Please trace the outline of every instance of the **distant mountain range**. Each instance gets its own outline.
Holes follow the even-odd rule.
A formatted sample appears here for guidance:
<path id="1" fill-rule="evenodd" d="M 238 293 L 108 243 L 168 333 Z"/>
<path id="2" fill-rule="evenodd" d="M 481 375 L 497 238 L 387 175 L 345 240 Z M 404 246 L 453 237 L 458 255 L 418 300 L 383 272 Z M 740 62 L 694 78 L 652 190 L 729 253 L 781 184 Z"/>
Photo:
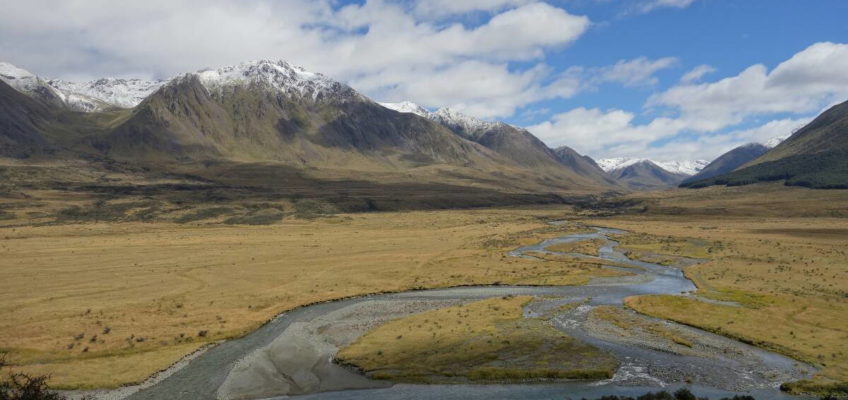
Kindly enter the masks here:
<path id="1" fill-rule="evenodd" d="M 815 122 L 769 152 L 752 145 L 737 149 L 713 161 L 660 161 L 624 158 L 593 160 L 566 146 L 552 150 L 527 130 L 501 122 L 480 120 L 448 108 L 431 111 L 414 103 L 376 103 L 343 83 L 282 61 L 260 60 L 217 69 L 182 74 L 168 80 L 102 79 L 81 83 L 44 79 L 8 63 L 0 63 L 0 156 L 36 159 L 114 160 L 165 173 L 175 173 L 230 185 L 248 181 L 258 185 L 282 185 L 278 175 L 262 172 L 270 168 L 287 167 L 286 175 L 314 181 L 363 181 L 373 185 L 392 184 L 439 185 L 507 193 L 593 193 L 612 190 L 656 190 L 678 185 L 699 186 L 714 184 L 704 180 L 789 157 L 821 153 L 809 149 L 827 146 L 829 150 L 840 151 L 840 133 L 827 126 L 845 124 L 833 115 Z"/>
<path id="2" fill-rule="evenodd" d="M 318 182 L 368 182 L 361 185 L 441 185 L 475 192 L 480 197 L 472 204 L 497 203 L 499 195 L 514 200 L 516 193 L 594 193 L 621 188 L 592 161 L 568 148 L 551 149 L 525 129 L 498 122 L 483 121 L 446 109 L 432 114 L 409 103 L 405 108 L 378 104 L 344 84 L 282 61 L 261 60 L 218 69 L 182 74 L 166 81 L 104 79 L 80 83 L 44 79 L 9 64 L 0 64 L 0 152 L 1 156 L 36 159 L 104 159 L 142 166 L 148 170 L 179 174 L 227 184 L 285 185 L 278 173 L 285 167 L 285 175 Z"/>
<path id="3" fill-rule="evenodd" d="M 771 181 L 782 181 L 787 185 L 804 186 L 814 188 L 848 188 L 848 101 L 829 108 L 811 122 L 771 149 L 754 146 L 747 148 L 738 148 L 720 157 L 714 162 L 717 173 L 710 176 L 701 176 L 683 183 L 684 187 L 698 188 L 714 185 L 730 185 L 734 186 Z"/>

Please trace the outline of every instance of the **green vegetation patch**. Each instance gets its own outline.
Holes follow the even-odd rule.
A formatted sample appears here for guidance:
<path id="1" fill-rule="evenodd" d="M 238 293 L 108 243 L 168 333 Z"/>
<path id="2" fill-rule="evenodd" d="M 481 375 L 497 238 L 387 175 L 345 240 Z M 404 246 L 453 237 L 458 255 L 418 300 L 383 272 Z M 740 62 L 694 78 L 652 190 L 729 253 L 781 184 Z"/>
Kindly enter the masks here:
<path id="1" fill-rule="evenodd" d="M 834 150 L 820 153 L 796 155 L 777 160 L 755 165 L 726 174 L 715 177 L 682 184 L 681 187 L 700 188 L 716 185 L 738 186 L 752 184 L 760 182 L 784 180 L 787 186 L 799 186 L 823 189 L 848 189 L 848 150 Z"/>
<path id="2" fill-rule="evenodd" d="M 523 317 L 523 307 L 533 299 L 529 296 L 494 298 L 419 314 L 389 322 L 369 332 L 354 343 L 340 351 L 336 357 L 339 362 L 358 367 L 372 378 L 421 383 L 479 381 L 511 382 L 533 380 L 566 379 L 603 379 L 611 377 L 618 364 L 613 356 L 590 345 L 580 342 L 558 330 L 542 319 Z"/>

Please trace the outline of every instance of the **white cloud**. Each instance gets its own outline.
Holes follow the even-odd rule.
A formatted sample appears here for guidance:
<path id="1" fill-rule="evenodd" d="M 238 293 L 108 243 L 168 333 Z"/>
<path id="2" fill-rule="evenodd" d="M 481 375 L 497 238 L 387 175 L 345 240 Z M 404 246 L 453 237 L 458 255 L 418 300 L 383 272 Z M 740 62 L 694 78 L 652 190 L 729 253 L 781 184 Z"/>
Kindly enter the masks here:
<path id="1" fill-rule="evenodd" d="M 425 1 L 419 1 L 415 6 L 415 11 L 417 15 L 428 17 L 444 17 L 442 16 L 461 14 L 476 11 L 485 11 L 489 12 L 502 10 L 509 7 L 527 4 L 534 0 L 465 0 L 461 1 L 453 0 L 427 0 Z"/>
<path id="2" fill-rule="evenodd" d="M 654 157 L 658 159 L 712 158 L 738 145 L 753 141 L 762 141 L 794 131 L 829 106 L 848 97 L 848 44 L 816 43 L 799 52 L 770 71 L 764 65 L 753 65 L 737 75 L 712 82 L 699 84 L 683 83 L 651 97 L 646 105 L 673 117 L 658 117 L 645 124 L 634 124 L 635 114 L 621 110 L 577 109 L 553 116 L 552 120 L 527 128 L 551 145 L 569 144 L 593 156 L 631 156 Z M 758 128 L 725 130 L 758 118 L 767 118 Z M 769 116 L 781 116 L 769 122 Z M 786 114 L 800 117 L 785 118 Z"/>
<path id="3" fill-rule="evenodd" d="M 664 106 L 676 110 L 689 119 L 720 121 L 726 126 L 738 123 L 751 116 L 784 113 L 802 114 L 817 111 L 827 104 L 848 97 L 848 44 L 816 43 L 775 67 L 770 73 L 764 65 L 753 65 L 736 76 L 709 83 L 697 84 L 682 84 L 650 98 L 648 106 Z"/>
<path id="4" fill-rule="evenodd" d="M 117 2 L 102 0 L 46 0 L 37 2 L 11 2 L 0 15 L 0 53 L 8 61 L 47 77 L 90 78 L 105 76 L 164 77 L 208 67 L 217 67 L 254 59 L 281 58 L 344 81 L 374 97 L 402 95 L 437 106 L 464 105 L 467 111 L 482 117 L 506 116 L 529 101 L 559 96 L 570 92 L 539 89 L 549 72 L 542 62 L 547 51 L 566 46 L 584 34 L 591 21 L 545 3 L 526 0 L 484 0 L 443 2 L 436 16 L 478 10 L 495 13 L 474 27 L 419 18 L 418 14 L 440 4 L 421 0 L 417 6 L 385 0 L 371 0 L 334 9 L 335 0 L 259 0 L 247 2 L 212 0 Z M 518 70 L 506 69 L 506 63 L 519 60 L 530 66 Z M 474 93 L 448 89 L 452 87 L 478 91 Z M 467 69 L 472 65 L 480 71 L 476 76 Z M 493 90 L 483 84 L 500 86 Z"/>
<path id="5" fill-rule="evenodd" d="M 717 69 L 709 65 L 699 65 L 686 73 L 681 77 L 680 82 L 686 84 L 690 83 L 694 83 L 701 80 L 705 75 L 715 72 Z"/>
<path id="6" fill-rule="evenodd" d="M 659 8 L 686 8 L 692 4 L 697 0 L 648 0 L 637 6 L 636 11 L 643 13 L 649 12 Z"/>
<path id="7" fill-rule="evenodd" d="M 645 57 L 641 57 L 631 60 L 621 60 L 612 66 L 600 68 L 597 72 L 596 82 L 600 83 L 605 82 L 617 82 L 629 87 L 645 85 L 655 85 L 658 81 L 654 74 L 663 69 L 671 67 L 676 64 L 678 60 L 673 57 L 668 57 L 652 60 Z"/>

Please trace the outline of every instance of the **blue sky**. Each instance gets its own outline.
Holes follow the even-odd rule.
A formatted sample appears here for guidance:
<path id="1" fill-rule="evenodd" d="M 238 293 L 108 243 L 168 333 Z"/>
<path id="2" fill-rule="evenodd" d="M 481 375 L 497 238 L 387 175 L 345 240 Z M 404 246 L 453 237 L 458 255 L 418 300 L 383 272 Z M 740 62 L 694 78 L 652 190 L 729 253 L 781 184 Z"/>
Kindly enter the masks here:
<path id="1" fill-rule="evenodd" d="M 159 78 L 256 59 L 283 59 L 342 81 L 378 101 L 412 100 L 429 108 L 450 107 L 480 118 L 502 120 L 528 129 L 552 147 L 567 145 L 596 158 L 627 156 L 662 160 L 710 159 L 739 144 L 789 134 L 830 105 L 848 100 L 848 0 L 372 0 L 350 1 L 322 0 L 149 0 L 141 2 L 35 0 L 5 2 L 0 20 L 0 58 L 48 78 L 83 80 L 106 76 Z"/>

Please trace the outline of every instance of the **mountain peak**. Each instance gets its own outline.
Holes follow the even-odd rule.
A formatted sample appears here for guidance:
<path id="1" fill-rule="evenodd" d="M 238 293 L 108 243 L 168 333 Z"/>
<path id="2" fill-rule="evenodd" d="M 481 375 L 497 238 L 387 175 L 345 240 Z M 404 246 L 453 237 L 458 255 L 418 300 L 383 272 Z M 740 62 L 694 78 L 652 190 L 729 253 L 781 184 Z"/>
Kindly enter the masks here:
<path id="1" fill-rule="evenodd" d="M 427 109 L 416 103 L 409 101 L 401 101 L 403 102 L 391 103 L 378 103 L 382 106 L 398 112 L 415 114 L 420 116 L 429 118 L 431 113 Z"/>
<path id="2" fill-rule="evenodd" d="M 444 107 L 431 114 L 433 119 L 441 123 L 450 126 L 455 127 L 467 134 L 472 135 L 478 132 L 495 128 L 503 124 L 502 122 L 491 122 L 482 120 L 478 118 L 467 115 L 448 107 Z"/>
<path id="3" fill-rule="evenodd" d="M 639 158 L 617 157 L 619 158 L 610 158 L 597 160 L 597 164 L 606 172 L 610 172 L 628 167 L 632 165 L 648 161 L 671 173 L 679 174 L 694 175 L 710 163 L 709 161 L 703 160 L 662 161 Z"/>
<path id="4" fill-rule="evenodd" d="M 304 97 L 316 100 L 333 95 L 358 95 L 354 90 L 319 73 L 311 72 L 282 60 L 275 61 L 269 60 L 256 60 L 214 70 L 210 69 L 199 71 L 195 74 L 203 85 L 212 93 L 221 94 L 227 88 L 236 86 L 253 85 L 258 85 L 293 96 Z"/>

